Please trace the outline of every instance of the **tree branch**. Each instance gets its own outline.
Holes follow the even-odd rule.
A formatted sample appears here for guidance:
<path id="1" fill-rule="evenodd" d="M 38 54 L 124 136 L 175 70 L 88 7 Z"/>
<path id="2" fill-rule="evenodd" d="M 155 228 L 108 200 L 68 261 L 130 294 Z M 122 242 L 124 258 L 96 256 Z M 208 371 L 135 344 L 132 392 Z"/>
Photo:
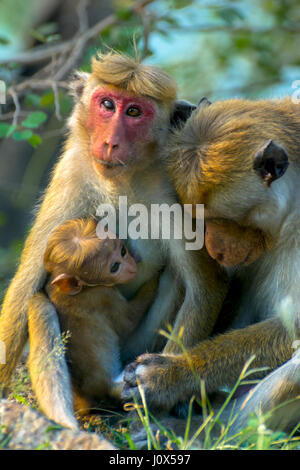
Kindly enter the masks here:
<path id="1" fill-rule="evenodd" d="M 79 41 L 85 45 L 89 41 L 94 37 L 101 33 L 103 30 L 119 21 L 116 14 L 112 14 L 97 23 L 93 26 L 82 33 L 79 28 L 79 35 L 78 33 L 70 40 L 55 45 L 44 47 L 46 46 L 39 46 L 27 51 L 26 51 L 13 55 L 8 59 L 2 60 L 0 63 L 2 65 L 6 65 L 12 62 L 16 62 L 20 64 L 32 64 L 51 59 L 54 55 L 70 52 Z M 130 11 L 137 12 L 142 8 L 153 2 L 153 0 L 139 0 L 129 8 Z"/>
<path id="2" fill-rule="evenodd" d="M 11 96 L 15 106 L 15 111 L 13 117 L 13 124 L 17 124 L 17 120 L 21 111 L 19 101 L 19 97 L 26 89 L 37 89 L 44 90 L 49 88 L 53 88 L 55 99 L 55 109 L 57 118 L 61 119 L 58 97 L 58 88 L 69 88 L 68 83 L 62 79 L 76 66 L 88 42 L 107 28 L 118 22 L 118 18 L 117 14 L 112 14 L 98 22 L 93 26 L 89 28 L 86 10 L 89 0 L 81 0 L 78 5 L 79 29 L 76 35 L 70 40 L 63 43 L 47 47 L 38 47 L 18 55 L 12 57 L 8 60 L 2 62 L 4 65 L 10 62 L 18 62 L 21 64 L 33 64 L 47 59 L 52 61 L 36 72 L 31 78 L 12 86 L 8 88 L 7 93 Z M 139 0 L 128 10 L 141 14 L 142 9 L 147 5 L 150 4 L 153 0 Z"/>

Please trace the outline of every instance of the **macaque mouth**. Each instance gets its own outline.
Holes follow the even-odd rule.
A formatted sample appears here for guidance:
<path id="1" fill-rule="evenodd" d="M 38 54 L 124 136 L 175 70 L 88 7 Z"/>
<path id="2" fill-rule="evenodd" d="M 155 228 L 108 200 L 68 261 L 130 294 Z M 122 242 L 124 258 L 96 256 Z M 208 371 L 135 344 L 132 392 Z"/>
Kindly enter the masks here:
<path id="1" fill-rule="evenodd" d="M 96 158 L 95 157 L 95 161 L 100 164 L 108 168 L 123 167 L 127 165 L 125 163 L 120 161 L 116 162 L 107 161 Z"/>

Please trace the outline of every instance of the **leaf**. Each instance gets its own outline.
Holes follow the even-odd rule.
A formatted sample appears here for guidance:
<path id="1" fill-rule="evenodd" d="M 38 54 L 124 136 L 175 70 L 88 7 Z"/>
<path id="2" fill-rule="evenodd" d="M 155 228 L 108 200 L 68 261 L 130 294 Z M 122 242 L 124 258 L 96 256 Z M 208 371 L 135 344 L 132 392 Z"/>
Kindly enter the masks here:
<path id="1" fill-rule="evenodd" d="M 24 397 L 20 395 L 15 394 L 13 395 L 14 399 L 15 399 L 19 402 L 27 406 L 29 406 L 29 404 L 25 398 Z"/>
<path id="2" fill-rule="evenodd" d="M 52 431 L 60 430 L 65 429 L 62 426 L 58 425 L 52 425 L 48 427 L 47 428 L 45 431 L 45 433 L 48 433 Z"/>
<path id="3" fill-rule="evenodd" d="M 10 125 L 6 135 L 6 137 L 12 136 L 10 135 L 16 130 L 17 126 L 15 125 Z"/>
<path id="4" fill-rule="evenodd" d="M 40 100 L 40 102 L 41 106 L 46 107 L 54 103 L 55 99 L 54 97 L 54 93 L 52 92 L 53 93 L 48 93 L 43 95 Z"/>
<path id="5" fill-rule="evenodd" d="M 32 105 L 36 106 L 40 106 L 40 103 L 41 99 L 39 95 L 32 93 L 28 93 L 25 98 L 25 102 L 26 106 L 30 106 Z"/>
<path id="6" fill-rule="evenodd" d="M 42 25 L 37 28 L 38 31 L 45 36 L 47 36 L 51 34 L 57 33 L 58 27 L 57 23 L 53 22 L 49 22 Z"/>
<path id="7" fill-rule="evenodd" d="M 0 212 L 0 227 L 4 226 L 7 222 L 7 216 L 4 212 Z"/>
<path id="8" fill-rule="evenodd" d="M 7 136 L 7 133 L 10 127 L 10 125 L 6 123 L 0 123 L 0 138 L 3 138 Z"/>
<path id="9" fill-rule="evenodd" d="M 42 139 L 39 135 L 35 134 L 33 134 L 28 140 L 29 143 L 35 148 L 42 143 Z"/>
<path id="10" fill-rule="evenodd" d="M 0 36 L 0 44 L 3 45 L 8 45 L 10 44 L 10 40 L 2 36 Z"/>
<path id="11" fill-rule="evenodd" d="M 48 36 L 47 37 L 46 41 L 47 43 L 57 41 L 61 39 L 61 35 L 59 34 L 53 34 Z"/>
<path id="12" fill-rule="evenodd" d="M 31 31 L 30 29 L 30 33 L 33 38 L 43 43 L 46 42 L 46 38 L 43 34 L 36 30 L 32 29 Z"/>
<path id="13" fill-rule="evenodd" d="M 120 9 L 115 12 L 117 13 L 115 13 L 118 20 L 121 20 L 126 21 L 130 19 L 132 17 L 133 13 L 133 12 L 128 9 L 124 8 L 125 9 Z"/>
<path id="14" fill-rule="evenodd" d="M 194 0 L 173 0 L 172 5 L 175 9 L 181 9 L 186 7 L 192 4 Z"/>
<path id="15" fill-rule="evenodd" d="M 6 123 L 0 123 L 0 138 L 8 137 L 16 130 L 16 126 L 15 125 L 11 125 Z"/>
<path id="16" fill-rule="evenodd" d="M 233 24 L 235 20 L 240 19 L 238 20 L 242 20 L 245 18 L 244 17 L 242 13 L 238 8 L 234 7 L 225 7 L 218 12 L 218 16 L 224 20 L 227 24 Z"/>
<path id="17" fill-rule="evenodd" d="M 41 124 L 45 122 L 47 118 L 47 114 L 41 111 L 36 111 L 38 112 L 33 112 L 28 115 L 26 119 L 22 122 L 22 124 L 24 127 L 35 128 L 39 127 Z"/>
<path id="18" fill-rule="evenodd" d="M 16 132 L 13 134 L 13 138 L 17 141 L 28 140 L 32 137 L 33 134 L 32 131 L 28 130 L 25 130 L 20 132 Z"/>

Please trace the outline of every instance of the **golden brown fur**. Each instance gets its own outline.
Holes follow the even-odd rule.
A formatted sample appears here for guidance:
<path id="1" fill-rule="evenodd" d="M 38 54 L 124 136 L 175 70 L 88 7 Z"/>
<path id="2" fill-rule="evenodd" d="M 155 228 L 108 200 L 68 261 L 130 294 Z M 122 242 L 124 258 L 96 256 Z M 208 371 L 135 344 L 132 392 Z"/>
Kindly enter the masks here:
<path id="1" fill-rule="evenodd" d="M 250 175 L 253 163 L 253 156 L 267 139 L 273 139 L 279 144 L 283 144 L 292 161 L 295 160 L 300 143 L 300 129 L 299 106 L 293 103 L 290 98 L 279 100 L 263 100 L 259 102 L 236 99 L 216 102 L 212 105 L 201 108 L 189 121 L 182 133 L 178 132 L 170 144 L 170 153 L 168 153 L 168 163 L 174 183 L 183 203 L 193 203 L 200 201 L 205 204 L 209 199 L 211 194 L 219 191 L 221 186 L 225 191 L 233 185 L 243 184 L 246 179 L 251 185 L 251 180 L 255 180 L 255 174 Z"/>
<path id="2" fill-rule="evenodd" d="M 27 339 L 27 312 L 29 299 L 44 286 L 46 275 L 43 258 L 49 235 L 54 228 L 69 219 L 94 216 L 100 203 L 112 203 L 117 209 L 119 195 L 128 196 L 128 206 L 138 202 L 146 205 L 166 203 L 171 205 L 177 202 L 176 194 L 161 160 L 161 154 L 170 135 L 170 125 L 188 117 L 192 107 L 180 102 L 180 117 L 175 99 L 176 85 L 165 73 L 151 67 L 135 64 L 124 56 L 110 54 L 99 57 L 99 63 L 94 61 L 92 74 L 78 73 L 73 84 L 73 92 L 78 100 L 69 121 L 70 132 L 62 155 L 54 170 L 52 178 L 36 218 L 35 223 L 26 241 L 19 268 L 6 294 L 0 319 L 0 339 L 6 343 L 7 365 L 0 365 L 0 384 L 5 385 L 9 379 Z M 128 239 L 129 250 L 142 256 L 136 279 L 119 289 L 126 298 L 133 298 L 141 286 L 155 277 L 162 270 L 157 296 L 151 307 L 139 326 L 130 336 L 121 353 L 121 361 L 128 361 L 145 351 L 158 351 L 164 346 L 165 340 L 156 332 L 168 322 L 173 322 L 175 331 L 179 333 L 182 323 L 186 326 L 183 338 L 184 345 L 191 346 L 211 333 L 227 289 L 222 272 L 205 253 L 186 252 L 184 240 L 159 240 Z M 127 89 L 151 101 L 153 118 L 146 142 L 141 139 L 138 146 L 131 145 L 127 163 L 113 173 L 106 169 L 96 170 L 90 150 L 91 137 L 88 125 L 91 99 L 95 91 L 102 88 L 104 81 L 106 89 L 116 90 L 120 88 L 124 95 Z M 58 319 L 53 306 L 44 294 L 39 293 L 31 313 L 30 325 L 31 375 L 40 405 L 49 417 L 64 425 L 76 427 L 73 414 L 69 374 L 63 357 L 53 354 L 53 348 L 60 337 Z M 203 261 L 206 267 L 207 276 L 200 277 L 200 265 Z M 165 350 L 174 351 L 178 348 L 169 341 Z M 48 357 L 52 358 L 47 367 L 43 366 Z M 202 298 L 202 310 L 198 310 Z M 211 298 L 215 300 L 211 308 Z M 185 298 L 182 303 L 182 290 Z"/>
<path id="3" fill-rule="evenodd" d="M 104 84 L 113 85 L 134 95 L 148 97 L 168 106 L 171 107 L 176 99 L 177 86 L 174 80 L 168 75 L 155 67 L 145 66 L 130 58 L 123 55 L 114 53 L 104 54 L 98 53 L 97 57 L 92 60 L 92 70 L 95 76 Z"/>
<path id="4" fill-rule="evenodd" d="M 203 107 L 195 111 L 182 130 L 175 135 L 167 162 L 172 179 L 183 203 L 204 203 L 208 229 L 206 245 L 216 259 L 218 251 L 227 258 L 226 266 L 230 282 L 230 289 L 225 303 L 219 313 L 219 328 L 215 328 L 215 332 L 224 333 L 200 342 L 188 351 L 190 360 L 183 354 L 144 355 L 128 368 L 125 377 L 127 384 L 124 394 L 125 398 L 135 390 L 137 376 L 143 386 L 148 405 L 168 411 L 173 405 L 200 394 L 199 379 L 204 379 L 207 392 L 213 392 L 224 386 L 232 387 L 238 378 L 244 364 L 252 355 L 256 356 L 250 367 L 267 367 L 269 371 L 276 369 L 273 374 L 254 390 L 249 404 L 242 409 L 239 423 L 245 425 L 251 412 L 265 412 L 289 398 L 294 399 L 299 391 L 299 371 L 295 374 L 296 361 L 291 359 L 294 350 L 292 344 L 293 338 L 286 329 L 280 313 L 290 314 L 292 331 L 299 315 L 300 301 L 299 287 L 300 281 L 300 210 L 298 201 L 300 196 L 300 161 L 299 157 L 300 141 L 300 108 L 287 98 L 282 100 L 264 101 L 229 100 Z M 231 251 L 241 237 L 241 246 L 255 243 L 255 231 L 258 236 L 258 256 L 254 256 L 252 263 L 235 263 L 241 257 L 239 252 Z M 286 416 L 282 427 L 289 428 L 300 416 L 294 405 L 292 415 Z M 269 420 L 275 426 L 280 427 L 279 419 Z M 254 375 L 261 378 L 267 372 L 263 371 Z M 271 244 L 265 245 L 264 236 Z M 229 332 L 223 331 L 229 328 L 234 329 Z M 231 238 L 237 236 L 233 244 Z"/>
<path id="5" fill-rule="evenodd" d="M 128 301 L 113 285 L 118 283 L 118 277 L 109 272 L 114 252 L 121 246 L 113 239 L 99 240 L 96 234 L 96 221 L 92 219 L 76 219 L 67 221 L 58 227 L 51 233 L 45 252 L 44 261 L 49 277 L 45 289 L 59 316 L 61 331 L 70 334 L 66 346 L 67 350 L 66 354 L 72 380 L 74 400 L 74 408 L 82 413 L 88 412 L 90 408 L 109 396 L 115 400 L 120 399 L 120 384 L 114 384 L 114 379 L 121 373 L 120 349 L 125 343 L 129 334 L 133 331 L 155 298 L 157 284 L 157 280 L 150 281 L 140 288 L 134 299 Z M 36 305 L 40 296 L 39 292 L 29 301 L 29 335 L 37 333 L 31 328 L 31 319 L 36 313 Z M 122 268 L 126 271 L 125 261 L 132 257 L 126 251 Z M 85 283 L 78 289 L 78 293 L 74 293 L 75 283 Z M 112 287 L 106 287 L 103 283 L 111 282 Z M 30 356 L 29 365 L 32 372 L 33 369 L 31 362 L 32 356 Z"/>

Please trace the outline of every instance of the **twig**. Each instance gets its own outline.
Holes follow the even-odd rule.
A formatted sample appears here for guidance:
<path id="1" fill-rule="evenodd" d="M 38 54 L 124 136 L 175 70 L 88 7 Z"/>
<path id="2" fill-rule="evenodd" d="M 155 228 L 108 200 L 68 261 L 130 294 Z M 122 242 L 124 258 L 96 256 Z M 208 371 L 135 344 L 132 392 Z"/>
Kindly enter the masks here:
<path id="1" fill-rule="evenodd" d="M 14 117 L 15 111 L 14 111 L 12 112 L 11 112 L 0 114 L 0 121 L 6 121 Z M 18 115 L 20 117 L 26 117 L 32 112 L 30 111 L 20 111 Z"/>
<path id="2" fill-rule="evenodd" d="M 139 13 L 143 26 L 143 37 L 144 41 L 142 59 L 143 59 L 148 56 L 149 48 L 149 38 L 151 31 L 151 22 L 150 15 L 146 13 L 144 8 L 140 7 L 137 11 Z"/>
<path id="3" fill-rule="evenodd" d="M 87 30 L 89 26 L 88 21 L 87 9 L 89 5 L 89 0 L 80 0 L 78 5 L 77 8 L 77 13 L 79 21 L 79 32 L 81 33 Z"/>
<path id="4" fill-rule="evenodd" d="M 61 120 L 62 118 L 61 113 L 60 115 L 60 110 L 59 97 L 57 83 L 55 82 L 53 82 L 52 87 L 54 95 L 55 105 L 55 113 L 58 120 Z"/>
<path id="5" fill-rule="evenodd" d="M 90 40 L 99 34 L 108 27 L 114 25 L 118 20 L 117 15 L 112 14 L 100 21 L 90 28 L 88 26 L 87 8 L 89 0 L 80 0 L 77 10 L 79 18 L 79 29 L 76 35 L 70 40 L 52 47 L 42 48 L 36 48 L 32 50 L 10 58 L 11 59 L 1 62 L 4 64 L 9 62 L 32 63 L 51 59 L 51 63 L 47 65 L 40 70 L 31 78 L 9 88 L 7 93 L 11 95 L 15 105 L 15 111 L 12 124 L 16 124 L 20 110 L 18 95 L 22 94 L 27 88 L 45 90 L 43 89 L 52 88 L 54 93 L 56 115 L 58 119 L 61 119 L 58 95 L 58 88 L 69 88 L 68 83 L 62 80 L 77 63 L 81 56 L 85 47 Z M 129 9 L 138 13 L 153 0 L 139 0 Z M 41 78 L 44 76 L 49 77 L 49 71 L 53 71 L 51 78 Z M 67 59 L 65 60 L 66 55 L 68 55 Z"/>
<path id="6" fill-rule="evenodd" d="M 39 79 L 41 80 L 34 79 L 30 79 L 13 86 L 8 89 L 8 93 L 11 94 L 10 92 L 12 89 L 17 93 L 19 94 L 28 88 L 43 90 L 50 88 L 53 86 L 53 79 Z M 57 81 L 56 84 L 58 87 L 67 89 L 70 87 L 69 86 L 68 82 L 64 81 Z"/>
<path id="7" fill-rule="evenodd" d="M 13 117 L 12 126 L 17 125 L 17 122 L 19 114 L 21 110 L 20 104 L 19 101 L 18 96 L 14 88 L 10 88 L 8 91 L 8 92 L 12 97 L 15 107 L 15 111 Z"/>
<path id="8" fill-rule="evenodd" d="M 85 44 L 87 42 L 109 26 L 111 26 L 119 21 L 116 14 L 112 14 L 100 21 L 79 36 L 76 33 L 76 36 L 70 40 L 51 46 L 39 46 L 32 49 L 12 56 L 8 59 L 2 60 L 0 64 L 4 65 L 12 62 L 16 62 L 20 64 L 32 64 L 51 59 L 52 55 L 66 53 L 71 51 L 80 38 Z M 153 0 L 139 0 L 128 9 L 136 13 L 142 6 L 142 8 L 153 2 Z"/>

